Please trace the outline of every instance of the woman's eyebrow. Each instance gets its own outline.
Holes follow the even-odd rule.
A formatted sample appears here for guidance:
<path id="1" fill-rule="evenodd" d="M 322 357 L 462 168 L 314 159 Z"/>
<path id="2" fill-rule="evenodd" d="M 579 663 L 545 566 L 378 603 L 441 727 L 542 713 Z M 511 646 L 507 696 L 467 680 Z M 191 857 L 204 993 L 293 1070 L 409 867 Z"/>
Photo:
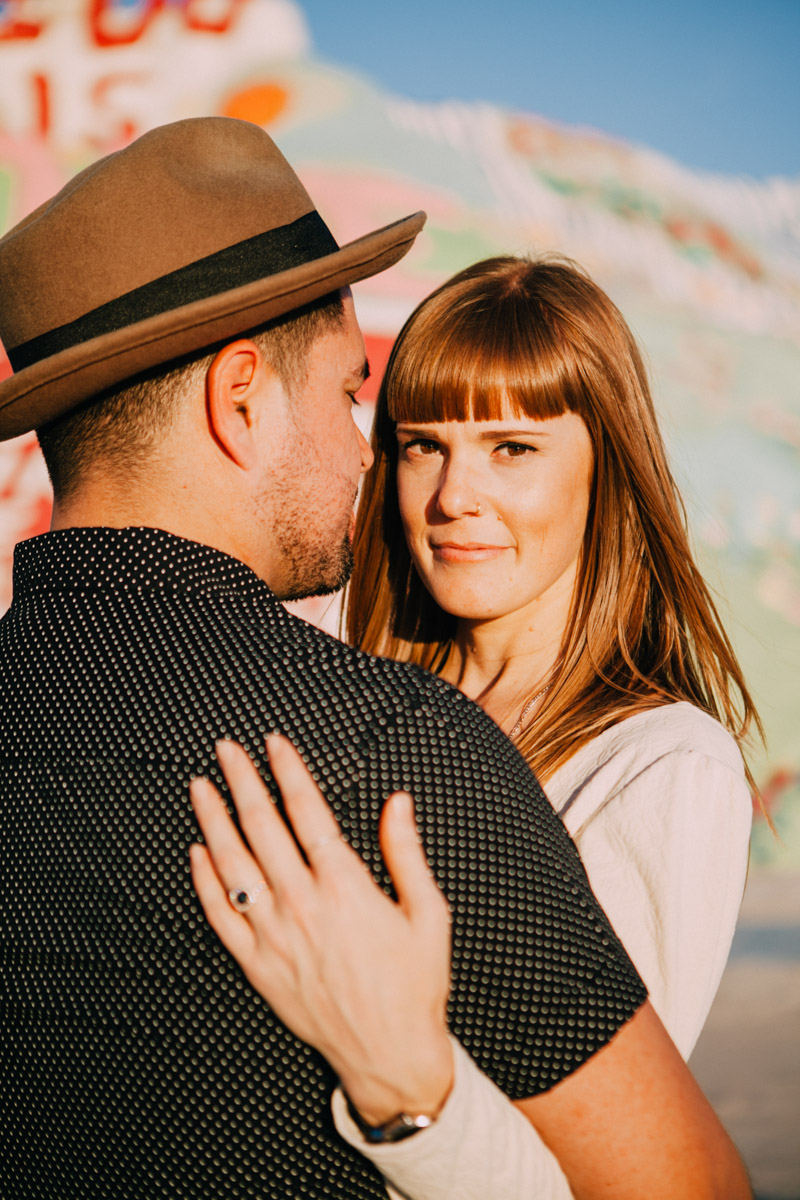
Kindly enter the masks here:
<path id="1" fill-rule="evenodd" d="M 479 432 L 478 439 L 487 441 L 502 440 L 530 436 L 534 436 L 538 438 L 552 436 L 550 431 L 536 428 L 512 429 L 505 428 L 499 429 L 494 429 L 490 428 Z"/>
<path id="2" fill-rule="evenodd" d="M 505 440 L 524 437 L 548 438 L 552 436 L 551 431 L 541 428 L 489 428 L 480 430 L 476 435 L 478 440 L 487 441 Z M 417 434 L 429 437 L 435 437 L 440 436 L 440 423 L 423 423 L 419 425 L 401 422 L 396 422 L 396 432 L 406 434 Z M 456 425 L 460 422 L 451 422 Z"/>

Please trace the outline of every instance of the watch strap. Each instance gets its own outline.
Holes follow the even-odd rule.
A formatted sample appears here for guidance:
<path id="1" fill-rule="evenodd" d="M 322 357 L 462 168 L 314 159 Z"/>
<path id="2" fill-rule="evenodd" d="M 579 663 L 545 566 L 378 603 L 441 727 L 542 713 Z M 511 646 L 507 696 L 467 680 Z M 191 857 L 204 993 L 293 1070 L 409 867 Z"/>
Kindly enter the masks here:
<path id="1" fill-rule="evenodd" d="M 374 1144 L 393 1143 L 404 1139 L 433 1124 L 435 1118 L 422 1114 L 414 1115 L 403 1112 L 396 1114 L 378 1126 L 369 1125 L 357 1110 L 345 1093 L 348 1113 L 367 1142 Z"/>

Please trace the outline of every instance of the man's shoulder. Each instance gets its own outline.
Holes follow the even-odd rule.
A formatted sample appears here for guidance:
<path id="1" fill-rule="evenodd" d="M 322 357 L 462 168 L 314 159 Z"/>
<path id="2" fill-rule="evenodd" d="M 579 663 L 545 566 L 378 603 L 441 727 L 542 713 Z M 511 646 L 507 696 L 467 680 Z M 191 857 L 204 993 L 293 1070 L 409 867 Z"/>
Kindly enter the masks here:
<path id="1" fill-rule="evenodd" d="M 415 664 L 372 655 L 353 647 L 280 606 L 280 614 L 265 637 L 263 650 L 285 660 L 288 653 L 308 669 L 310 679 L 324 674 L 344 689 L 356 688 L 361 696 L 367 691 L 397 697 L 412 706 L 433 705 L 437 713 L 451 709 L 496 729 L 495 724 L 482 709 L 460 691 L 427 670 Z M 235 639 L 237 631 L 234 627 L 229 633 Z"/>

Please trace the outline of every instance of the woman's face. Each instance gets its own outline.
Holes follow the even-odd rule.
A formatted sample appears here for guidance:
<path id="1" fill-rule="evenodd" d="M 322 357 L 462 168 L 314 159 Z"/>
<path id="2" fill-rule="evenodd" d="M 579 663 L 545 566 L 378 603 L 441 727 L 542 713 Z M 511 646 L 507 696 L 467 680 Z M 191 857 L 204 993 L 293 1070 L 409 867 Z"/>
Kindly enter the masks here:
<path id="1" fill-rule="evenodd" d="M 537 419 L 505 412 L 500 420 L 397 424 L 398 457 L 397 482 L 400 512 L 411 556 L 424 584 L 442 609 L 467 621 L 492 619 L 518 612 L 535 620 L 538 612 L 554 602 L 567 618 L 587 519 L 593 471 L 593 451 L 586 426 L 581 418 L 570 411 L 555 418 Z"/>

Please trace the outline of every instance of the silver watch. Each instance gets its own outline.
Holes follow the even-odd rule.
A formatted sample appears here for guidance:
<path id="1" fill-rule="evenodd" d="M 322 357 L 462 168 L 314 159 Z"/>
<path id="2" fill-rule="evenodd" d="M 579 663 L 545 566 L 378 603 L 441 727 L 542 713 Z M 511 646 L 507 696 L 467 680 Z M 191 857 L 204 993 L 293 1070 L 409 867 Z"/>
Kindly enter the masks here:
<path id="1" fill-rule="evenodd" d="M 403 1112 L 396 1114 L 380 1125 L 376 1126 L 369 1125 L 360 1114 L 345 1093 L 345 1097 L 349 1114 L 366 1140 L 372 1144 L 391 1143 L 402 1140 L 433 1124 L 435 1119 L 424 1114 L 414 1115 Z"/>

